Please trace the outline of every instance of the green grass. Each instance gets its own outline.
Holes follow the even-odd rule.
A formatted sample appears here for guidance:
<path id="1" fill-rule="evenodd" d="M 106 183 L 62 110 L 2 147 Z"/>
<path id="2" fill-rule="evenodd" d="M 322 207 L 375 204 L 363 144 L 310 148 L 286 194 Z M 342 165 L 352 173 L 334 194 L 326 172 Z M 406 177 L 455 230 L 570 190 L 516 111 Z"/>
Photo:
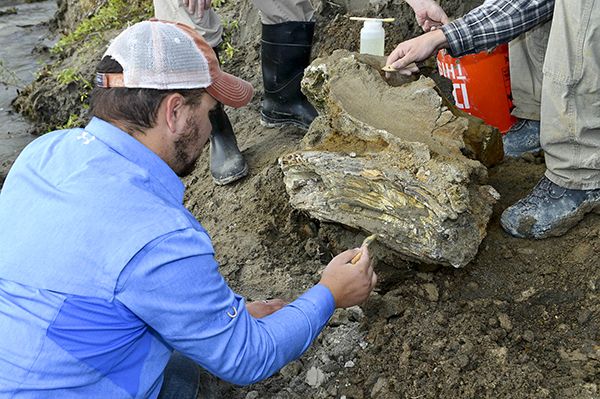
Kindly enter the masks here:
<path id="1" fill-rule="evenodd" d="M 71 33 L 61 38 L 52 49 L 53 54 L 61 54 L 67 50 L 81 45 L 88 46 L 95 46 L 102 45 L 103 41 L 103 33 L 110 30 L 123 27 L 123 21 L 127 21 L 128 24 L 133 24 L 150 18 L 153 14 L 152 2 L 148 0 L 134 0 L 130 1 L 120 0 L 108 0 L 94 15 L 87 19 L 83 20 L 81 24 Z"/>
<path id="2" fill-rule="evenodd" d="M 223 55 L 224 53 L 223 61 L 226 62 L 231 60 L 237 50 L 232 43 L 232 39 L 234 35 L 239 29 L 239 23 L 236 19 L 228 20 L 223 19 L 223 40 L 219 47 Z"/>
<path id="3" fill-rule="evenodd" d="M 65 124 L 60 126 L 57 126 L 57 128 L 52 130 L 60 130 L 69 129 L 73 128 L 80 127 L 84 122 L 80 116 L 76 114 L 70 114 L 69 118 Z"/>
<path id="4" fill-rule="evenodd" d="M 214 9 L 217 9 L 224 5 L 228 0 L 212 0 L 211 4 Z"/>

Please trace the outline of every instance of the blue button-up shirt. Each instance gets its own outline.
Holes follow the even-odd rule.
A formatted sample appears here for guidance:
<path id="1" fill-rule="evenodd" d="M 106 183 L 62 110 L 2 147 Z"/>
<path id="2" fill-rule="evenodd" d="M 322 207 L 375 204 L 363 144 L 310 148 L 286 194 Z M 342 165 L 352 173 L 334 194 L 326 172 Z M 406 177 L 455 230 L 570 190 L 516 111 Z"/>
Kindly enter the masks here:
<path id="1" fill-rule="evenodd" d="M 326 287 L 318 284 L 285 308 L 262 319 L 253 319 L 245 309 L 245 300 L 230 289 L 219 272 L 209 235 L 182 204 L 184 185 L 164 161 L 134 138 L 107 122 L 94 118 L 86 128 L 58 131 L 42 136 L 24 149 L 10 171 L 0 195 L 0 397 L 21 398 L 152 398 L 157 396 L 162 383 L 163 371 L 172 350 L 176 349 L 194 360 L 211 373 L 236 384 L 247 384 L 266 378 L 303 353 L 325 325 L 335 307 L 332 295 Z"/>

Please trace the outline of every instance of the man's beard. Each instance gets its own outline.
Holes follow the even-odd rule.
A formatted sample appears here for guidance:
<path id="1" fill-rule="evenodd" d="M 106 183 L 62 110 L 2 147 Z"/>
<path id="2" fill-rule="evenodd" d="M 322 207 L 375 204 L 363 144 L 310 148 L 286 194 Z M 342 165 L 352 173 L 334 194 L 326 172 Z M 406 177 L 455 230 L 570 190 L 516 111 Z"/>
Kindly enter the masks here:
<path id="1" fill-rule="evenodd" d="M 200 155 L 200 152 L 194 157 L 187 152 L 190 146 L 195 145 L 198 139 L 200 128 L 199 124 L 192 115 L 187 120 L 185 126 L 185 131 L 175 143 L 175 159 L 177 166 L 176 174 L 180 177 L 185 177 L 192 173 L 195 168 L 196 163 Z"/>

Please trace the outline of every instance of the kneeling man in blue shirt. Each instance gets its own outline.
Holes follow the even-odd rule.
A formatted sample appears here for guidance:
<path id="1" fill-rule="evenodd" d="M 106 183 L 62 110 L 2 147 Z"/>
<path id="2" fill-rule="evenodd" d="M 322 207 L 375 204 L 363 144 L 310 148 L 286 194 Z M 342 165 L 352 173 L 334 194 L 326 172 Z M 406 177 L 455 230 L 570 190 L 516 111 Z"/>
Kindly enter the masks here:
<path id="1" fill-rule="evenodd" d="M 10 172 L 0 195 L 0 398 L 195 398 L 198 394 L 198 365 L 213 375 L 236 384 L 250 384 L 268 377 L 306 350 L 330 318 L 335 308 L 355 305 L 367 299 L 377 280 L 366 248 L 347 250 L 333 259 L 324 271 L 320 282 L 287 306 L 283 301 L 246 303 L 244 298 L 232 292 L 220 274 L 209 235 L 183 205 L 184 186 L 179 178 L 191 172 L 211 132 L 210 114 L 223 104 L 239 108 L 250 101 L 253 91 L 249 83 L 221 71 L 212 48 L 195 31 L 184 25 L 153 20 L 131 25 L 112 42 L 100 63 L 92 100 L 92 121 L 83 129 L 55 131 L 38 138 L 23 151 Z M 363 255 L 357 264 L 350 261 L 361 250 Z M 181 361 L 190 363 L 192 367 L 181 367 Z M 182 370 L 188 377 L 175 375 Z"/>

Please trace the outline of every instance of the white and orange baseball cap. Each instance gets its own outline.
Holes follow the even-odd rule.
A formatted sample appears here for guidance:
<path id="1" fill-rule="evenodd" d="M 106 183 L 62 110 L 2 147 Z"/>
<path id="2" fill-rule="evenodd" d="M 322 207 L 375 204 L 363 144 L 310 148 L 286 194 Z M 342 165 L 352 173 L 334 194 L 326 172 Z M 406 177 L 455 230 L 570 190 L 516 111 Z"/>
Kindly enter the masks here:
<path id="1" fill-rule="evenodd" d="M 123 87 L 128 88 L 143 88 L 163 90 L 203 88 L 218 101 L 226 105 L 237 108 L 244 106 L 251 100 L 253 93 L 252 85 L 244 80 L 222 71 L 215 53 L 209 44 L 192 28 L 184 24 L 153 19 L 135 24 L 121 32 L 110 44 L 104 56 L 110 56 L 122 66 L 123 73 L 96 73 L 96 87 L 109 88 Z"/>

